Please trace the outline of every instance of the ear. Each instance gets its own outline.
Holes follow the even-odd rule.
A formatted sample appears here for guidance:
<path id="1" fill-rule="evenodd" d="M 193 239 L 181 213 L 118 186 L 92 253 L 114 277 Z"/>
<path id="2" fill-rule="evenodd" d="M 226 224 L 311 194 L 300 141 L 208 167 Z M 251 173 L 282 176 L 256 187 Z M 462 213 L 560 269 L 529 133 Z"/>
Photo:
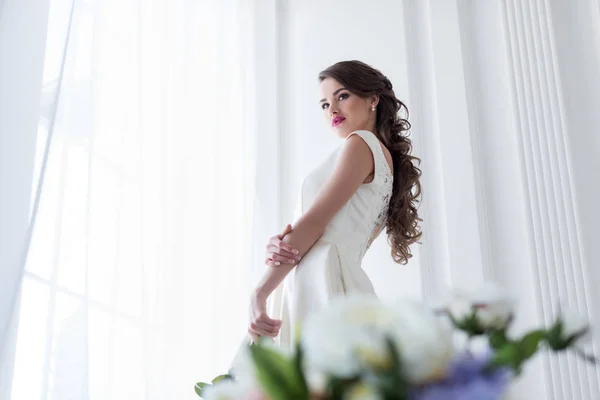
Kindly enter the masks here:
<path id="1" fill-rule="evenodd" d="M 369 97 L 369 105 L 373 105 L 377 106 L 379 102 L 379 96 L 377 95 L 373 95 Z"/>

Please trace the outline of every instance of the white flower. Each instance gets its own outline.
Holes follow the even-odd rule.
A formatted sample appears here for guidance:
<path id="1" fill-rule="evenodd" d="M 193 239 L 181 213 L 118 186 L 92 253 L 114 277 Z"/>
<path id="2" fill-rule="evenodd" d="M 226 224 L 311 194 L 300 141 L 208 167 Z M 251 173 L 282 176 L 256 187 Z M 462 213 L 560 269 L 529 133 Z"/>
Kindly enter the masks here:
<path id="1" fill-rule="evenodd" d="M 492 282 L 486 282 L 475 290 L 470 297 L 473 304 L 477 309 L 477 317 L 482 327 L 486 328 L 501 329 L 505 327 L 513 317 L 515 305 L 515 301 L 508 293 L 508 292 L 498 285 Z"/>
<path id="2" fill-rule="evenodd" d="M 473 306 L 470 297 L 466 292 L 457 290 L 451 297 L 448 301 L 446 308 L 448 312 L 455 321 L 461 321 L 471 316 L 473 312 Z"/>
<path id="3" fill-rule="evenodd" d="M 307 386 L 311 394 L 325 397 L 325 393 L 327 392 L 328 380 L 328 376 L 324 372 L 308 367 L 305 364 L 303 367 L 303 371 Z"/>
<path id="4" fill-rule="evenodd" d="M 450 361 L 455 354 L 453 343 L 452 331 L 445 326 L 442 321 L 437 318 L 430 309 L 421 304 L 406 300 L 397 303 L 394 307 L 398 317 L 388 329 L 393 335 L 394 341 L 399 347 L 402 362 L 407 366 L 406 371 L 409 380 L 414 383 L 422 383 L 443 377 L 446 373 Z"/>
<path id="5" fill-rule="evenodd" d="M 514 313 L 514 301 L 503 288 L 492 282 L 486 282 L 474 290 L 455 290 L 451 297 L 447 300 L 444 308 L 455 322 L 460 325 L 472 316 L 474 310 L 475 312 L 479 327 L 485 329 L 504 329 L 511 319 Z"/>
<path id="6" fill-rule="evenodd" d="M 569 307 L 564 307 L 561 311 L 560 319 L 562 323 L 561 339 L 567 341 L 576 336 L 578 337 L 573 344 L 578 347 L 582 346 L 592 340 L 590 325 L 587 319 L 576 309 Z"/>
<path id="7" fill-rule="evenodd" d="M 386 342 L 387 337 L 396 345 L 403 363 L 409 367 L 405 370 L 412 382 L 423 382 L 443 375 L 453 354 L 452 339 L 451 332 L 442 328 L 442 324 L 428 308 L 408 300 L 389 306 L 383 305 L 376 297 L 352 296 L 335 300 L 326 308 L 309 316 L 305 323 L 302 338 L 307 368 L 320 371 L 340 377 L 350 377 L 365 369 L 385 369 L 391 367 L 393 360 Z"/>
<path id="8" fill-rule="evenodd" d="M 305 321 L 302 333 L 302 341 L 307 369 L 312 369 L 341 377 L 350 377 L 356 375 L 363 367 L 367 363 L 379 364 L 384 365 L 391 362 L 383 340 L 381 329 L 375 329 L 382 324 L 382 320 L 393 318 L 393 312 L 383 306 L 379 300 L 373 297 L 353 297 L 334 299 L 327 307 L 312 314 Z"/>

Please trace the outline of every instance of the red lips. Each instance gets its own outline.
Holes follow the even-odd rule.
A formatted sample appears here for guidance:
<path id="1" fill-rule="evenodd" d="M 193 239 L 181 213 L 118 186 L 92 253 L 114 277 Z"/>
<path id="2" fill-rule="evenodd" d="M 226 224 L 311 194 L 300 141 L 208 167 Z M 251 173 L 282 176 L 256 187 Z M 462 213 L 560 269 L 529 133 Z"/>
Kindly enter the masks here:
<path id="1" fill-rule="evenodd" d="M 336 116 L 332 121 L 332 126 L 335 127 L 344 121 L 346 118 L 340 116 Z"/>

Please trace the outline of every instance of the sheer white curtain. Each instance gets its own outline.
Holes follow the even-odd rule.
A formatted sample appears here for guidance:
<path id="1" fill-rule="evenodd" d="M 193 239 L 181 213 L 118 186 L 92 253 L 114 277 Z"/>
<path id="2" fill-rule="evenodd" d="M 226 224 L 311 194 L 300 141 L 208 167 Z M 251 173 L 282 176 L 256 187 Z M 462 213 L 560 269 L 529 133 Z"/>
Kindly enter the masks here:
<path id="1" fill-rule="evenodd" d="M 16 349 L 12 385 L 12 399 L 156 399 L 195 398 L 193 382 L 225 372 L 245 329 L 252 249 L 256 247 L 252 241 L 256 138 L 251 119 L 251 69 L 244 63 L 251 50 L 248 10 L 237 1 L 209 0 L 51 0 L 36 165 L 31 213 L 32 229 L 25 260 L 20 298 L 15 292 Z"/>

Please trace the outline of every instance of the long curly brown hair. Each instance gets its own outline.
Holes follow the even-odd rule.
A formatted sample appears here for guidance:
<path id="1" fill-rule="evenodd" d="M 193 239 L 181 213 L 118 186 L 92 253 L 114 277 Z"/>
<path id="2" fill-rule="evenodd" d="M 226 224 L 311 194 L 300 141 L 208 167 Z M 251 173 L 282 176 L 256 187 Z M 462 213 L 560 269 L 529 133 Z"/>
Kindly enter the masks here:
<path id="1" fill-rule="evenodd" d="M 422 220 L 418 215 L 418 206 L 421 196 L 421 186 L 420 181 L 421 171 L 413 162 L 420 164 L 421 160 L 411 155 L 412 149 L 412 142 L 409 138 L 409 130 L 411 126 L 408 120 L 408 110 L 405 104 L 398 99 L 394 93 L 392 84 L 388 78 L 378 70 L 360 61 L 353 60 L 338 62 L 319 73 L 319 83 L 328 78 L 333 78 L 351 92 L 365 99 L 375 94 L 379 97 L 376 116 L 376 130 L 375 134 L 388 149 L 392 156 L 394 167 L 394 183 L 387 216 L 386 233 L 392 249 L 391 254 L 396 263 L 406 264 L 412 256 L 409 246 L 419 240 L 422 234 L 419 224 Z M 400 111 L 405 111 L 406 119 L 399 116 Z"/>

